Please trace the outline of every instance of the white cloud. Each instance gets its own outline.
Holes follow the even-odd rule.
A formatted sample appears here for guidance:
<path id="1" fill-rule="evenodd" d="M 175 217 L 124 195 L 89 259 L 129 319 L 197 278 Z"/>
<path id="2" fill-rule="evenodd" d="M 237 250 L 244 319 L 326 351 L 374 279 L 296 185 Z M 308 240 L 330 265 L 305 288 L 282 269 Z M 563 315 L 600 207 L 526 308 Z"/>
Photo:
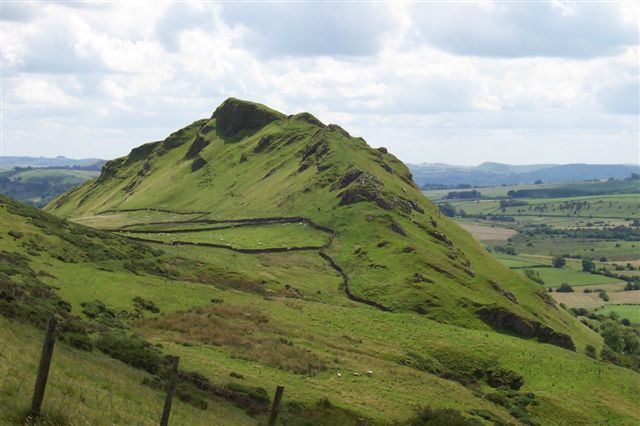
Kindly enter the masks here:
<path id="1" fill-rule="evenodd" d="M 23 154 L 115 157 L 146 141 L 160 139 L 193 120 L 208 116 L 228 95 L 263 102 L 286 113 L 310 111 L 326 122 L 336 122 L 375 145 L 385 145 L 405 160 L 479 163 L 485 160 L 547 162 L 622 162 L 638 156 L 638 67 L 640 47 L 628 34 L 637 35 L 637 6 L 570 3 L 536 4 L 396 4 L 236 4 L 123 2 L 91 4 L 49 3 L 3 8 L 2 60 L 3 80 L 3 153 Z"/>

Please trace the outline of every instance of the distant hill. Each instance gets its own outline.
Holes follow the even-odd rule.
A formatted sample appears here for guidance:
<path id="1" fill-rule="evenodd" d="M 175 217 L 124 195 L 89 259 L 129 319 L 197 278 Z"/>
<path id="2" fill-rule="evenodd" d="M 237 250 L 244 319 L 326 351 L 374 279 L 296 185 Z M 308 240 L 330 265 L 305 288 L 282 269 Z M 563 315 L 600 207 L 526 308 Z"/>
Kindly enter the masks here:
<path id="1" fill-rule="evenodd" d="M 91 168 L 98 171 L 100 170 L 106 161 L 101 159 L 94 158 L 80 159 L 73 159 L 62 156 L 58 156 L 54 158 L 21 156 L 0 156 L 0 169 L 4 170 L 11 169 L 18 167 L 74 167 Z"/>
<path id="2" fill-rule="evenodd" d="M 0 194 L 6 195 L 20 201 L 40 207 L 44 206 L 55 197 L 89 180 L 97 177 L 106 161 L 101 159 L 92 158 L 84 159 L 72 159 L 60 156 L 54 158 L 19 156 L 0 156 Z"/>
<path id="3" fill-rule="evenodd" d="M 17 200 L 40 207 L 44 206 L 55 197 L 83 183 L 88 180 L 96 178 L 99 174 L 99 170 L 77 166 L 72 167 L 43 167 L 39 168 L 27 167 L 20 167 L 0 171 L 0 193 L 11 197 Z"/>
<path id="4" fill-rule="evenodd" d="M 436 163 L 428 163 L 408 166 L 413 174 L 414 179 L 419 186 L 432 185 L 454 186 L 458 185 L 487 186 L 533 183 L 539 180 L 545 183 L 557 183 L 577 181 L 606 179 L 613 177 L 618 179 L 630 176 L 631 174 L 640 172 L 640 166 L 628 164 L 602 165 L 598 164 L 571 164 L 559 165 L 551 164 L 513 165 L 490 162 L 486 162 L 476 166 L 461 166 Z"/>

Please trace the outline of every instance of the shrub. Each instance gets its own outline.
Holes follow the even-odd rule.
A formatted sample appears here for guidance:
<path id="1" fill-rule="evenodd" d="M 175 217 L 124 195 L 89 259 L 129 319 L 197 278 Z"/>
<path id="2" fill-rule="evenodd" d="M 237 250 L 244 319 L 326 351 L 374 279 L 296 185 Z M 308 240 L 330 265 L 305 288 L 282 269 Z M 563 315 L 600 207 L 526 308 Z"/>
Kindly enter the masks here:
<path id="1" fill-rule="evenodd" d="M 564 283 L 560 285 L 556 291 L 559 292 L 563 293 L 574 292 L 573 287 L 570 285 L 566 283 Z"/>
<path id="2" fill-rule="evenodd" d="M 595 359 L 597 358 L 597 354 L 595 346 L 588 344 L 585 349 L 585 354 L 590 357 Z"/>
<path id="3" fill-rule="evenodd" d="M 399 364 L 407 366 L 415 369 L 421 371 L 427 372 L 433 374 L 439 374 L 443 370 L 442 366 L 436 359 L 430 358 L 425 357 L 417 353 L 413 352 L 408 352 L 405 358 L 398 360 Z"/>
<path id="4" fill-rule="evenodd" d="M 149 311 L 153 313 L 159 313 L 160 309 L 157 307 L 153 301 L 142 298 L 142 297 L 137 296 L 133 298 L 134 307 L 138 310 L 145 310 Z"/>
<path id="5" fill-rule="evenodd" d="M 552 266 L 556 268 L 561 268 L 565 266 L 566 265 L 566 261 L 564 257 L 562 256 L 554 256 L 552 262 Z"/>
<path id="6" fill-rule="evenodd" d="M 142 337 L 135 335 L 130 335 L 120 332 L 110 332 L 100 336 L 96 343 L 97 347 L 106 354 L 127 364 L 156 375 L 166 364 L 166 360 L 160 350 L 150 344 Z"/>
<path id="7" fill-rule="evenodd" d="M 600 293 L 599 291 L 599 297 L 605 301 L 609 302 L 608 301 L 610 300 L 608 295 L 605 291 L 601 291 Z"/>
<path id="8" fill-rule="evenodd" d="M 69 343 L 72 347 L 89 352 L 91 352 L 93 348 L 93 344 L 90 338 L 86 334 L 74 333 L 64 335 L 60 337 Z"/>
<path id="9" fill-rule="evenodd" d="M 539 272 L 531 269 L 525 269 L 524 272 L 527 277 L 537 283 L 544 286 L 545 282 L 539 274 Z"/>
<path id="10" fill-rule="evenodd" d="M 429 407 L 417 409 L 413 417 L 408 420 L 407 424 L 411 426 L 435 425 L 462 426 L 468 426 L 483 425 L 479 420 L 465 418 L 459 411 L 451 409 L 433 409 Z"/>
<path id="11" fill-rule="evenodd" d="M 591 272 L 595 271 L 595 265 L 593 261 L 589 258 L 583 258 L 582 261 L 582 270 L 585 272 Z"/>
<path id="12" fill-rule="evenodd" d="M 22 238 L 24 234 L 22 232 L 18 231 L 10 230 L 8 233 L 8 235 L 16 239 L 18 239 Z"/>

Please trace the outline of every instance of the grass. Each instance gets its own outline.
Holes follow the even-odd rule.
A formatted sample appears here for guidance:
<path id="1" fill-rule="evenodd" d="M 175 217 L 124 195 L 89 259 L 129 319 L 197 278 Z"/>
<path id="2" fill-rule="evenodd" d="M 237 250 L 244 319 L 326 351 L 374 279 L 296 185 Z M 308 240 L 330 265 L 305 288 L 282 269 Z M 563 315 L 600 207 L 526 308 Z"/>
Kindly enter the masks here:
<path id="1" fill-rule="evenodd" d="M 163 392 L 154 390 L 141 383 L 147 374 L 124 365 L 98 352 L 89 353 L 72 348 L 58 340 L 55 347 L 43 405 L 43 415 L 55 424 L 91 424 L 100 425 L 123 424 L 153 425 L 158 423 L 161 414 L 165 396 Z M 24 417 L 29 407 L 37 370 L 43 333 L 33 327 L 16 323 L 0 316 L 0 423 L 20 425 L 24 423 Z M 171 414 L 171 422 L 177 424 L 255 424 L 255 420 L 239 409 L 223 401 L 212 401 L 209 408 L 202 411 L 175 398 Z"/>
<path id="2" fill-rule="evenodd" d="M 597 312 L 607 315 L 611 312 L 614 312 L 618 314 L 620 318 L 624 318 L 628 319 L 631 323 L 636 324 L 640 324 L 640 306 L 636 305 L 617 305 L 609 304 L 597 310 Z"/>
<path id="3" fill-rule="evenodd" d="M 18 170 L 14 169 L 0 171 L 0 192 L 19 200 L 25 202 L 39 206 L 43 206 L 61 193 L 65 192 L 81 184 L 98 176 L 99 172 L 91 170 L 80 170 L 64 168 L 57 169 L 53 168 L 33 169 L 22 169 Z"/>
<path id="4" fill-rule="evenodd" d="M 312 246 L 319 247 L 328 243 L 330 237 L 327 233 L 315 229 L 304 223 L 288 224 L 280 224 L 253 226 L 244 226 L 233 228 L 206 231 L 171 233 L 148 233 L 142 234 L 134 232 L 127 232 L 123 235 L 168 242 L 177 241 L 218 244 L 225 245 L 236 248 L 257 249 Z"/>
<path id="5" fill-rule="evenodd" d="M 418 406 L 459 409 L 467 418 L 484 411 L 510 424 L 517 421 L 506 409 L 485 396 L 496 391 L 488 382 L 489 371 L 503 370 L 524 378 L 523 392 L 533 392 L 541 405 L 525 409 L 534 420 L 550 424 L 609 422 L 635 424 L 640 387 L 635 373 L 584 356 L 587 344 L 602 349 L 602 338 L 544 297 L 543 289 L 496 261 L 470 234 L 439 213 L 411 182 L 406 166 L 384 150 L 376 150 L 336 127 L 325 127 L 307 115 L 281 116 L 259 129 L 240 128 L 232 132 L 224 114 L 190 124 L 161 142 L 137 148 L 129 157 L 108 162 L 101 178 L 53 201 L 45 210 L 77 221 L 115 214 L 111 226 L 105 217 L 100 225 L 116 229 L 128 224 L 164 221 L 161 216 L 208 213 L 206 218 L 233 220 L 300 215 L 334 231 L 335 237 L 322 258 L 315 250 L 302 253 L 240 253 L 208 247 L 157 245 L 135 250 L 126 239 L 100 234 L 94 238 L 118 241 L 120 255 L 88 260 L 88 252 L 77 252 L 77 259 L 58 259 L 45 251 L 29 256 L 34 270 L 42 269 L 49 275 L 42 278 L 71 303 L 72 312 L 80 312 L 80 303 L 97 297 L 117 309 L 131 309 L 136 295 L 152 301 L 161 311 L 127 324 L 166 353 L 180 356 L 183 369 L 194 370 L 216 384 L 232 383 L 272 390 L 277 383 L 285 386 L 286 403 L 315 407 L 326 397 L 336 408 L 371 418 L 371 425 L 406 420 Z M 577 352 L 491 330 L 475 313 L 480 306 L 499 307 L 572 336 Z M 226 232 L 244 244 L 256 244 L 256 233 L 280 244 L 316 238 L 294 224 L 295 233 L 262 225 L 240 239 L 243 228 L 179 234 L 207 238 Z M 25 234 L 20 239 L 1 234 L 9 250 L 29 253 L 25 242 L 37 237 L 54 247 L 65 236 L 40 234 L 27 222 L 6 214 L 9 227 Z M 258 121 L 273 113 L 258 106 L 229 101 Z M 439 372 L 412 367 L 406 361 L 413 353 L 442 367 Z M 352 294 L 392 309 L 392 313 L 346 298 L 344 276 Z M 138 213 L 143 218 L 102 211 L 146 208 Z M 591 392 L 595 382 L 600 392 Z M 164 213 L 149 208 L 172 210 Z"/>
<path id="6" fill-rule="evenodd" d="M 572 286 L 584 286 L 601 285 L 623 283 L 618 279 L 601 275 L 587 273 L 568 268 L 532 267 L 531 269 L 537 272 L 545 282 L 545 287 L 557 287 L 561 284 L 566 283 Z M 524 270 L 520 268 L 520 270 L 524 275 Z"/>
<path id="7" fill-rule="evenodd" d="M 162 316 L 148 314 L 144 320 L 133 323 L 133 327 L 153 343 L 161 345 L 166 353 L 181 356 L 181 366 L 186 370 L 196 370 L 215 383 L 235 383 L 272 390 L 277 383 L 286 386 L 285 402 L 313 406 L 326 396 L 339 408 L 367 414 L 375 423 L 407 418 L 414 408 L 428 402 L 433 406 L 458 409 L 470 416 L 471 410 L 484 410 L 510 422 L 512 418 L 504 409 L 456 382 L 404 365 L 400 362 L 410 351 L 437 360 L 440 365 L 459 374 L 473 370 L 500 367 L 517 371 L 525 380 L 524 391 L 534 392 L 544 410 L 530 414 L 555 423 L 571 420 L 613 419 L 619 423 L 631 423 L 639 389 L 627 370 L 594 361 L 581 354 L 495 332 L 486 328 L 472 329 L 434 321 L 411 313 L 390 314 L 347 300 L 340 288 L 340 278 L 318 257 L 311 254 L 272 254 L 250 255 L 209 248 L 167 246 L 166 258 L 189 258 L 206 268 L 216 270 L 231 266 L 246 271 L 248 279 L 263 278 L 272 295 L 266 296 L 227 288 L 222 281 L 202 283 L 169 279 L 145 273 L 131 275 L 116 259 L 99 263 L 58 261 L 45 254 L 32 258 L 34 268 L 46 267 L 51 276 L 42 278 L 57 287 L 60 295 L 71 302 L 74 312 L 80 313 L 80 303 L 97 297 L 116 309 L 132 309 L 134 296 L 141 296 L 158 306 Z M 218 422 L 222 424 L 242 424 L 242 413 L 223 407 L 213 408 L 226 414 Z M 609 400 L 605 403 L 597 394 L 585 393 L 586 383 L 595 381 L 607 392 Z M 102 414 L 98 405 L 83 408 L 86 417 L 94 419 Z M 143 387 L 144 405 L 154 400 L 147 391 L 161 401 L 161 395 Z M 20 239 L 8 241 L 4 236 L 5 248 L 21 251 Z M 135 406 L 129 410 L 141 415 L 154 410 Z M 17 229 L 19 224 L 13 216 L 5 216 L 5 222 Z M 112 368 L 137 372 L 111 360 Z M 121 388 L 140 393 L 134 383 L 127 383 Z M 36 231 L 31 226 L 21 226 L 25 236 Z M 64 359 L 65 369 L 79 363 Z M 485 384 L 480 384 L 481 393 L 493 391 Z M 16 401 L 7 403 L 8 411 L 19 405 Z M 17 349 L 17 345 L 7 338 L 6 346 Z M 86 355 L 91 363 L 98 353 Z M 105 373 L 107 377 L 119 377 L 115 372 Z M 130 422 L 127 409 L 121 415 Z M 615 409 L 605 408 L 615 400 Z M 184 423 L 198 423 L 185 417 Z M 78 371 L 84 371 L 84 364 L 79 364 Z M 363 374 L 372 369 L 373 377 Z M 300 293 L 285 293 L 296 288 Z M 566 405 L 565 397 L 575 402 Z"/>

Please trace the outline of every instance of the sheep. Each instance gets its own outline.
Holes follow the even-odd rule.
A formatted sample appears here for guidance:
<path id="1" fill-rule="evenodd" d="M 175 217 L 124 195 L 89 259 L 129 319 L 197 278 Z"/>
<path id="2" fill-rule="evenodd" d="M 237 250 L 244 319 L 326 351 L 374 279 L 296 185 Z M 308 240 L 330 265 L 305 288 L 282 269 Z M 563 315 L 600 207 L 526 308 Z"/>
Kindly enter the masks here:
<path id="1" fill-rule="evenodd" d="M 372 376 L 373 375 L 373 371 L 369 370 L 365 373 L 369 376 Z"/>
<path id="2" fill-rule="evenodd" d="M 352 375 L 356 377 L 358 377 L 361 375 L 357 372 L 353 372 Z"/>
<path id="3" fill-rule="evenodd" d="M 342 377 L 342 375 L 339 371 L 337 374 L 338 377 Z"/>

